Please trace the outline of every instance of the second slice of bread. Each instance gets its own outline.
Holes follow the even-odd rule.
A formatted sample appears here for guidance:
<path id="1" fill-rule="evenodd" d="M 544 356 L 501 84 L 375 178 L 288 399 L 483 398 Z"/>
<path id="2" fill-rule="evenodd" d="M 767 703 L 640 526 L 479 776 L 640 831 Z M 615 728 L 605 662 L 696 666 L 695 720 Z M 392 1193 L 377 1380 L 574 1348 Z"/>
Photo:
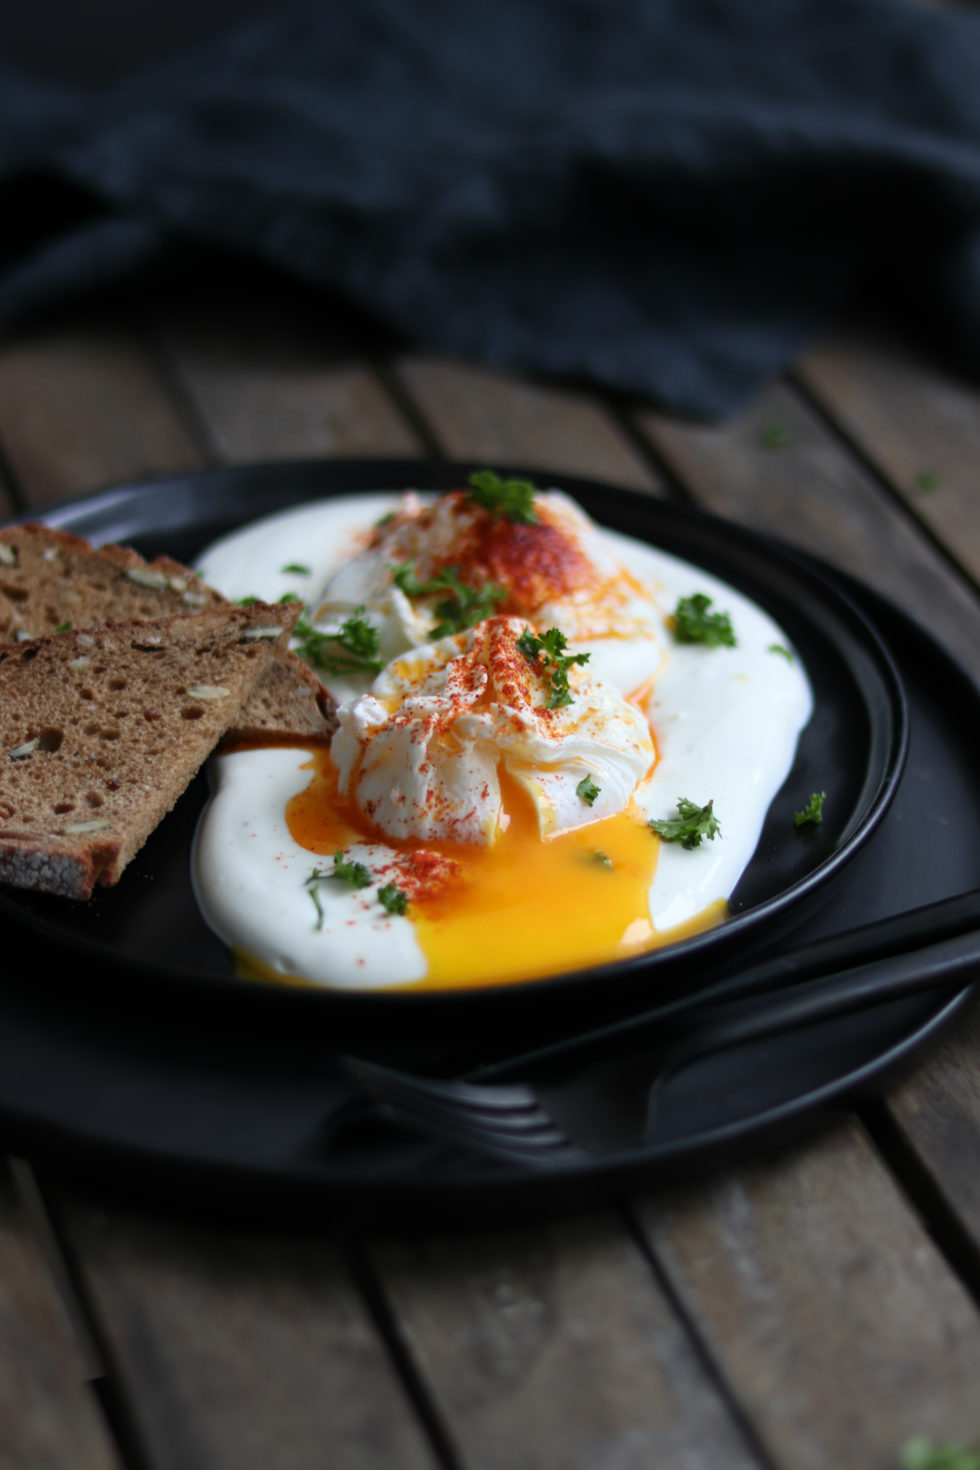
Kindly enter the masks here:
<path id="1" fill-rule="evenodd" d="M 128 619 L 151 620 L 174 614 L 230 605 L 190 569 L 165 556 L 148 561 L 131 548 L 110 544 L 97 548 L 77 535 L 34 522 L 0 528 L 0 642 L 34 639 L 66 629 L 79 630 Z M 336 725 L 333 700 L 319 680 L 298 656 L 284 648 L 241 711 L 241 718 L 229 733 L 230 741 L 269 740 L 279 743 L 328 744 Z"/>
<path id="2" fill-rule="evenodd" d="M 84 900 L 97 883 L 110 886 L 183 791 L 221 737 L 237 719 L 242 705 L 284 648 L 299 611 L 297 606 L 255 604 L 247 609 L 227 604 L 192 615 L 114 624 L 0 646 L 0 881 Z"/>

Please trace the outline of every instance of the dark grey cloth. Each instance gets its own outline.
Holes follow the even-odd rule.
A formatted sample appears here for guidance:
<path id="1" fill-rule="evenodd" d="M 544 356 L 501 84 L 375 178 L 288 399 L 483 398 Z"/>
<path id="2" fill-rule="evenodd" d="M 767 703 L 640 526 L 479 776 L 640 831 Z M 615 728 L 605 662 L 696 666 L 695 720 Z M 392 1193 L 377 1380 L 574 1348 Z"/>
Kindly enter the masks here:
<path id="1" fill-rule="evenodd" d="M 150 283 L 218 249 L 265 261 L 367 307 L 414 342 L 512 367 L 570 376 L 649 395 L 667 407 L 712 416 L 730 411 L 788 362 L 855 292 L 875 290 L 898 320 L 926 327 L 953 360 L 972 373 L 980 367 L 980 16 L 884 0 L 383 0 L 336 0 L 280 9 L 95 97 L 7 76 L 0 85 L 0 324 L 85 291 L 129 282 Z"/>

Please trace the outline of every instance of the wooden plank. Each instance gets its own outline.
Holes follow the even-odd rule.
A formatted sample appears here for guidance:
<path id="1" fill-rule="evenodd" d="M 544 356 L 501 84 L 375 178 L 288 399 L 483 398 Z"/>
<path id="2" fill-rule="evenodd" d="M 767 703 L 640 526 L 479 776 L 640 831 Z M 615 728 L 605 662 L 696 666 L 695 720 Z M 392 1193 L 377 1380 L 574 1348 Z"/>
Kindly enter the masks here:
<path id="1" fill-rule="evenodd" d="M 732 1470 L 759 1465 L 640 1252 L 613 1216 L 598 1215 L 561 1226 L 382 1246 L 371 1253 L 390 1294 L 406 1341 L 470 1470 L 549 1470 L 556 1466 L 614 1466 L 621 1470 L 682 1466 L 689 1470 Z"/>
<path id="2" fill-rule="evenodd" d="M 69 1199 L 61 1211 L 99 1318 L 109 1369 L 124 1386 L 148 1467 L 157 1470 L 321 1470 L 325 1465 L 364 1470 L 393 1465 L 405 1470 L 432 1470 L 434 1460 L 337 1246 L 324 1239 L 152 1222 L 130 1213 L 101 1211 Z"/>
<path id="3" fill-rule="evenodd" d="M 13 516 L 16 512 L 15 498 L 11 492 L 11 487 L 0 469 L 0 519 Z M 2 454 L 2 438 L 0 438 L 0 454 Z"/>
<path id="4" fill-rule="evenodd" d="M 968 1442 L 977 1431 L 977 1385 L 980 1380 L 980 1313 L 942 1260 L 858 1129 L 848 1125 L 811 1144 L 803 1158 L 795 1153 L 722 1177 L 708 1185 L 647 1200 L 641 1210 L 643 1224 L 673 1286 L 709 1341 L 710 1349 L 780 1470 L 825 1470 L 829 1466 L 897 1466 L 901 1445 L 914 1435 Z"/>
<path id="5" fill-rule="evenodd" d="M 969 587 L 953 573 L 942 555 L 929 546 L 896 510 L 889 496 L 828 432 L 814 412 L 786 387 L 778 384 L 768 388 L 742 415 L 720 426 L 690 425 L 647 410 L 638 411 L 637 423 L 704 508 L 786 540 L 858 575 L 913 614 L 949 648 L 975 676 L 980 677 L 980 646 L 976 634 L 977 604 Z"/>
<path id="6" fill-rule="evenodd" d="M 968 1022 L 944 1046 L 929 1065 L 916 1071 L 888 1100 L 889 1109 L 937 1195 L 973 1245 L 973 1279 L 980 1281 L 980 1071 L 976 1061 L 980 1048 L 980 1013 L 974 1011 Z"/>
<path id="7" fill-rule="evenodd" d="M 90 1386 L 85 1382 L 89 1365 L 75 1337 L 28 1218 L 14 1188 L 8 1168 L 0 1162 L 0 1465 L 15 1470 L 22 1467 L 38 1470 L 119 1470 L 119 1461 Z"/>
<path id="8" fill-rule="evenodd" d="M 96 491 L 113 483 L 177 471 L 200 463 L 199 453 L 171 403 L 164 397 L 154 369 L 142 347 L 137 333 L 125 325 L 92 323 L 53 328 L 0 345 L 0 441 L 28 509 Z"/>
<path id="9" fill-rule="evenodd" d="M 218 458 L 233 463 L 334 456 L 411 455 L 418 452 L 418 441 L 373 373 L 361 363 L 352 361 L 331 333 L 297 318 L 295 297 L 277 294 L 252 301 L 246 311 L 219 303 L 198 302 L 169 312 L 161 328 L 162 340 Z"/>
<path id="10" fill-rule="evenodd" d="M 438 436 L 444 451 L 450 456 L 493 465 L 500 463 L 552 470 L 585 477 L 596 476 L 628 487 L 655 492 L 660 487 L 657 478 L 628 438 L 591 395 L 532 382 L 443 359 L 412 357 L 398 362 L 399 378 Z"/>
<path id="11" fill-rule="evenodd" d="M 977 495 L 980 488 L 980 390 L 936 366 L 921 352 L 880 328 L 861 327 L 840 332 L 818 343 L 801 364 L 796 375 L 864 455 L 898 491 L 971 575 L 980 579 L 980 516 L 977 512 Z"/>

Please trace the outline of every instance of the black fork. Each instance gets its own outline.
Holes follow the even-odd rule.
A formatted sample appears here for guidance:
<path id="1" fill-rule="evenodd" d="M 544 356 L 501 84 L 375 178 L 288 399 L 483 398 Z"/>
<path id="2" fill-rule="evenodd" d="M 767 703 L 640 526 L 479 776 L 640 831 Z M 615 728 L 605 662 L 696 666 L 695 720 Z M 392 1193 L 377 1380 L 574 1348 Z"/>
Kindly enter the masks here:
<path id="1" fill-rule="evenodd" d="M 338 1127 L 373 1110 L 380 1117 L 472 1151 L 528 1166 L 567 1162 L 652 1141 L 659 1097 L 667 1080 L 694 1062 L 735 1047 L 929 990 L 964 988 L 980 975 L 980 934 L 974 931 L 926 944 L 906 954 L 892 954 L 774 990 L 704 1007 L 677 1031 L 665 1019 L 665 1007 L 505 1062 L 508 1074 L 558 1064 L 566 1078 L 566 1089 L 590 1090 L 597 1110 L 604 1090 L 635 1096 L 639 1100 L 633 1119 L 613 1127 L 604 1141 L 588 1126 L 577 1134 L 559 1125 L 543 1095 L 549 1089 L 529 1082 L 434 1079 L 350 1056 L 343 1061 L 368 1104 L 330 1122 Z M 873 927 L 882 935 L 891 921 Z M 588 1107 L 589 1096 L 578 1100 Z M 721 993 L 732 993 L 731 983 Z"/>

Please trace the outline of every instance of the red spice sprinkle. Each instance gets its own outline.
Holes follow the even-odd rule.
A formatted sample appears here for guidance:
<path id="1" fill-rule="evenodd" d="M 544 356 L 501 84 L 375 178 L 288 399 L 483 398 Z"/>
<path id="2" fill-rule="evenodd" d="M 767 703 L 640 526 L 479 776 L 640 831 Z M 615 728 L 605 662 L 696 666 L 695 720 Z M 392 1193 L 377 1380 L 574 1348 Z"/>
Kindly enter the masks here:
<path id="1" fill-rule="evenodd" d="M 470 500 L 464 492 L 453 491 L 415 515 L 401 515 L 384 527 L 373 543 L 386 545 L 394 561 L 410 561 L 420 581 L 428 580 L 451 565 L 466 586 L 482 587 L 491 581 L 505 588 L 508 596 L 498 611 L 530 618 L 536 609 L 555 598 L 594 591 L 601 583 L 591 562 L 568 526 L 541 499 L 536 502 L 537 523 L 529 525 L 498 515 Z"/>
<path id="2" fill-rule="evenodd" d="M 405 892 L 411 902 L 419 902 L 433 897 L 444 890 L 462 871 L 460 863 L 449 857 L 429 849 L 421 848 L 399 854 L 382 868 L 375 870 L 375 876 L 379 882 L 394 882 Z"/>

